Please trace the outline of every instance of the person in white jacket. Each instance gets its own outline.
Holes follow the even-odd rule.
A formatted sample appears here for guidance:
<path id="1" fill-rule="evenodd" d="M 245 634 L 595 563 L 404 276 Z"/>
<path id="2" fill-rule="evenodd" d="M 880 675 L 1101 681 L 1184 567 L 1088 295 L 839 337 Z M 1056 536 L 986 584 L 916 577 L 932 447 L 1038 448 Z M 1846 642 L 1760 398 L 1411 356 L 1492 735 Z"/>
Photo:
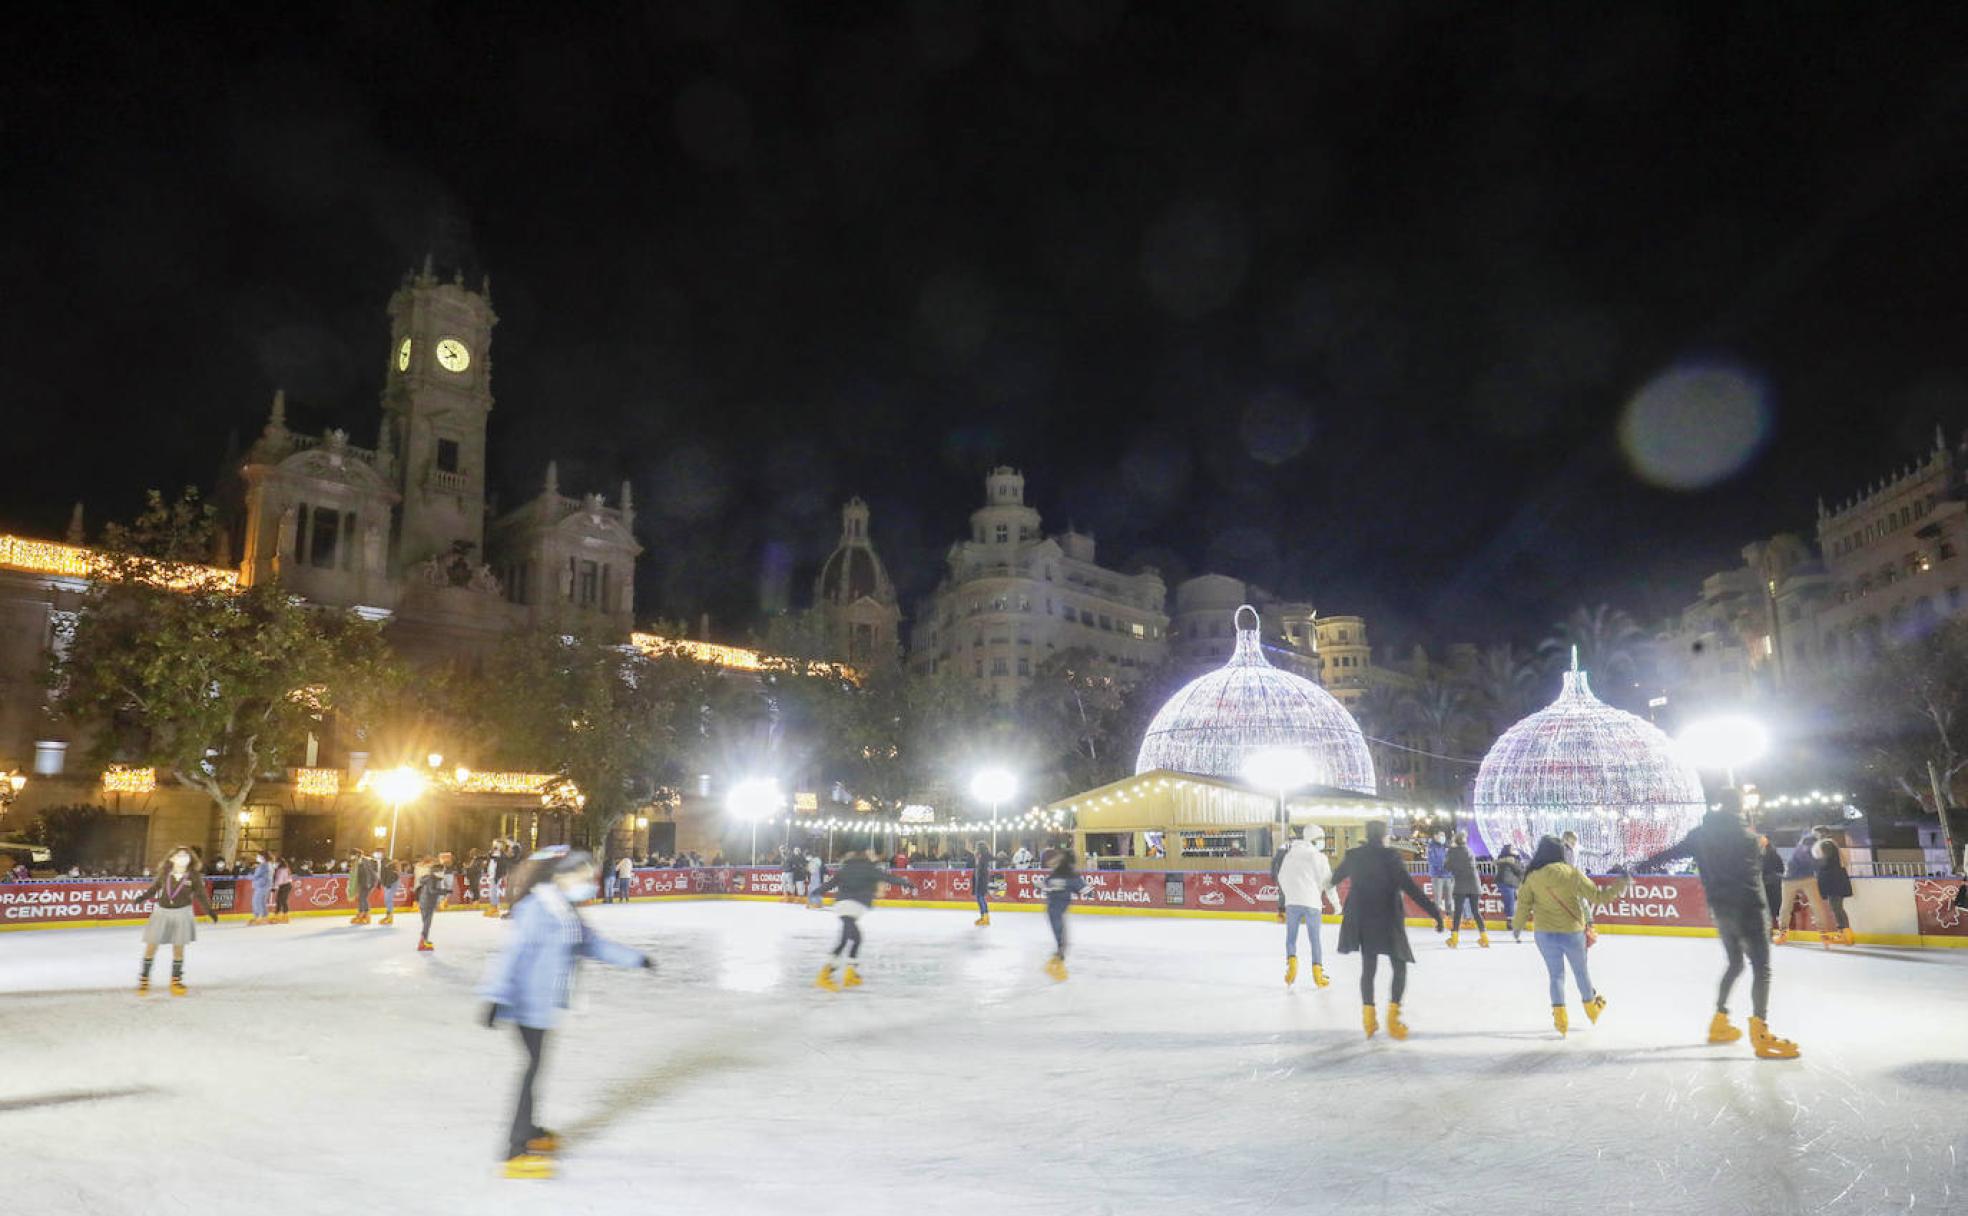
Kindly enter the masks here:
<path id="1" fill-rule="evenodd" d="M 1332 869 L 1324 850 L 1324 831 L 1315 824 L 1301 830 L 1300 838 L 1289 842 L 1276 856 L 1274 870 L 1278 883 L 1286 930 L 1286 983 L 1289 987 L 1295 983 L 1298 970 L 1297 941 L 1299 925 L 1304 924 L 1308 930 L 1313 980 L 1318 988 L 1328 987 L 1328 980 L 1323 969 L 1322 924 L 1325 893 L 1332 888 Z"/>

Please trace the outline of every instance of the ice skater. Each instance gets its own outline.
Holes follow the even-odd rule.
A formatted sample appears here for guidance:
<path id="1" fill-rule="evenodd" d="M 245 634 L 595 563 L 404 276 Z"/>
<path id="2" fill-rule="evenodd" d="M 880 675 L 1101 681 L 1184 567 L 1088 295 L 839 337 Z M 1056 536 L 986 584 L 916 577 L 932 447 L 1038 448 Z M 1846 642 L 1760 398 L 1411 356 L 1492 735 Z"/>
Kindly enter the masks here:
<path id="1" fill-rule="evenodd" d="M 1694 859 L 1715 926 L 1728 959 L 1709 1029 L 1709 1043 L 1730 1043 L 1742 1038 L 1742 1030 L 1729 1022 L 1728 998 L 1747 961 L 1752 973 L 1750 1035 L 1756 1055 L 1763 1058 L 1794 1059 L 1801 1053 L 1796 1043 L 1773 1035 L 1767 1027 L 1771 947 L 1757 845 L 1740 816 L 1740 800 L 1727 790 L 1722 807 L 1707 812 L 1700 823 L 1684 840 L 1635 864 L 1631 869 L 1650 869 L 1673 860 Z"/>
<path id="2" fill-rule="evenodd" d="M 972 876 L 973 892 L 979 912 L 975 925 L 981 927 L 990 926 L 990 909 L 988 901 L 993 873 L 993 857 L 985 841 L 979 841 L 975 843 Z"/>
<path id="3" fill-rule="evenodd" d="M 1779 922 L 1780 910 L 1783 906 L 1782 895 L 1783 880 L 1786 870 L 1785 858 L 1766 834 L 1758 837 L 1764 893 L 1767 905 L 1771 915 L 1771 931 L 1774 942 L 1784 928 Z"/>
<path id="4" fill-rule="evenodd" d="M 435 950 L 430 938 L 433 920 L 451 880 L 450 870 L 436 859 L 426 856 L 413 866 L 413 892 L 419 911 L 421 922 L 420 934 L 416 950 L 421 953 Z"/>
<path id="5" fill-rule="evenodd" d="M 820 910 L 824 902 L 822 889 L 825 876 L 825 864 L 818 852 L 807 856 L 807 905 L 809 910 Z"/>
<path id="6" fill-rule="evenodd" d="M 254 865 L 249 875 L 252 913 L 248 926 L 261 926 L 269 923 L 269 904 L 273 884 L 274 870 L 267 852 L 262 850 L 256 853 Z"/>
<path id="7" fill-rule="evenodd" d="M 488 1002 L 483 1021 L 489 1028 L 502 1021 L 514 1024 L 527 1055 L 507 1144 L 505 1177 L 515 1179 L 544 1179 L 555 1175 L 551 1155 L 561 1147 L 558 1137 L 534 1121 L 535 1088 L 547 1036 L 569 1003 L 574 970 L 581 957 L 624 968 L 654 968 L 649 956 L 601 937 L 586 925 L 575 906 L 596 898 L 599 878 L 592 856 L 558 844 L 534 853 L 512 886 L 513 933 L 489 969 L 479 992 Z"/>
<path id="8" fill-rule="evenodd" d="M 1430 886 L 1433 896 L 1446 915 L 1454 907 L 1454 877 L 1447 864 L 1447 840 L 1443 834 L 1437 833 L 1429 838 L 1426 850 L 1426 857 Z"/>
<path id="9" fill-rule="evenodd" d="M 1514 929 L 1514 920 L 1519 888 L 1524 878 L 1524 863 L 1511 844 L 1504 844 L 1495 862 L 1496 879 L 1504 913 L 1505 923 L 1513 925 L 1513 941 L 1521 941 L 1521 932 Z"/>
<path id="10" fill-rule="evenodd" d="M 1848 914 L 1845 909 L 1845 900 L 1853 896 L 1853 888 L 1837 842 L 1825 835 L 1818 843 L 1817 883 L 1820 896 L 1829 906 L 1834 927 L 1821 933 L 1821 942 L 1827 950 L 1834 944 L 1855 945 Z"/>
<path id="11" fill-rule="evenodd" d="M 506 850 L 506 842 L 495 838 L 486 859 L 484 872 L 486 903 L 483 915 L 488 918 L 497 918 L 501 916 L 500 903 L 511 860 Z"/>
<path id="12" fill-rule="evenodd" d="M 352 852 L 349 865 L 348 896 L 356 904 L 357 910 L 350 923 L 356 925 L 367 925 L 371 919 L 371 894 L 376 884 L 376 870 L 367 856 L 357 850 Z"/>
<path id="13" fill-rule="evenodd" d="M 1829 931 L 1829 917 L 1824 907 L 1818 880 L 1818 829 L 1810 828 L 1805 831 L 1790 854 L 1780 892 L 1781 908 L 1776 910 L 1775 920 L 1777 927 L 1774 944 L 1782 944 L 1788 939 L 1791 916 L 1798 894 L 1803 893 L 1810 911 L 1812 929 L 1822 934 Z"/>
<path id="14" fill-rule="evenodd" d="M 1479 935 L 1478 944 L 1482 949 L 1490 946 L 1485 923 L 1480 912 L 1481 887 L 1471 851 L 1468 847 L 1466 833 L 1459 831 L 1454 834 L 1453 843 L 1445 852 L 1444 864 L 1449 874 L 1453 895 L 1450 932 L 1446 943 L 1451 949 L 1458 946 L 1463 913 L 1466 907 Z"/>
<path id="15" fill-rule="evenodd" d="M 1323 989 L 1330 983 L 1323 969 L 1322 925 L 1325 896 L 1332 887 L 1332 869 L 1324 851 L 1325 836 L 1322 828 L 1310 824 L 1301 830 L 1300 838 L 1289 842 L 1279 855 L 1276 874 L 1285 916 L 1285 982 L 1288 988 L 1295 984 L 1298 971 L 1297 938 L 1301 923 L 1309 931 L 1312 979 L 1316 987 Z"/>
<path id="16" fill-rule="evenodd" d="M 823 884 L 822 891 L 836 893 L 835 909 L 840 919 L 840 937 L 815 982 L 818 987 L 832 991 L 859 986 L 861 982 L 856 965 L 862 941 L 859 920 L 871 911 L 883 883 L 899 885 L 914 891 L 915 887 L 909 879 L 885 869 L 873 860 L 869 850 L 850 851 L 833 877 Z M 847 960 L 842 977 L 837 983 L 834 973 L 844 951 Z"/>
<path id="17" fill-rule="evenodd" d="M 1343 911 L 1339 949 L 1341 953 L 1361 952 L 1361 977 L 1362 1021 L 1366 1036 L 1371 1039 L 1380 1028 L 1375 1009 L 1375 983 L 1378 957 L 1387 955 L 1392 972 L 1390 1000 L 1387 1009 L 1387 1029 L 1391 1039 L 1404 1040 L 1410 1031 L 1400 1018 L 1400 1007 L 1405 993 L 1407 965 L 1415 960 L 1406 936 L 1404 893 L 1433 918 L 1438 934 L 1444 928 L 1443 912 L 1407 872 L 1400 855 L 1386 844 L 1387 823 L 1377 820 L 1365 824 L 1365 842 L 1349 850 L 1333 877 L 1333 886 L 1351 880 Z"/>
<path id="18" fill-rule="evenodd" d="M 394 919 L 394 908 L 397 896 L 397 886 L 401 877 L 396 858 L 386 856 L 381 848 L 374 850 L 373 858 L 378 879 L 382 892 L 385 912 L 380 924 L 392 926 Z"/>
<path id="19" fill-rule="evenodd" d="M 291 921 L 290 903 L 294 880 L 292 867 L 287 857 L 276 855 L 273 879 L 276 903 L 272 921 L 277 924 L 287 924 Z"/>
<path id="20" fill-rule="evenodd" d="M 181 845 L 166 857 L 150 887 L 138 897 L 138 902 L 155 898 L 156 904 L 148 918 L 143 935 L 144 947 L 137 993 L 147 995 L 157 946 L 170 945 L 172 952 L 171 995 L 181 997 L 188 994 L 183 978 L 185 946 L 196 939 L 196 914 L 207 915 L 216 926 L 219 917 L 211 902 L 195 850 Z"/>
<path id="21" fill-rule="evenodd" d="M 1055 852 L 1043 884 L 1046 899 L 1047 917 L 1055 939 L 1055 952 L 1047 962 L 1045 972 L 1058 983 L 1069 978 L 1065 961 L 1067 942 L 1066 919 L 1073 897 L 1086 889 L 1086 882 L 1077 871 L 1075 857 L 1070 849 L 1062 848 Z"/>
<path id="22" fill-rule="evenodd" d="M 1626 876 L 1603 888 L 1565 861 L 1562 842 L 1548 834 L 1540 839 L 1532 858 L 1511 924 L 1514 931 L 1533 928 L 1534 940 L 1547 966 L 1553 1023 L 1561 1037 L 1568 1035 L 1569 1023 L 1564 976 L 1568 963 L 1590 1022 L 1597 1023 L 1607 1004 L 1606 998 L 1593 986 L 1588 973 L 1585 927 L 1591 907 L 1618 897 L 1631 882 Z"/>

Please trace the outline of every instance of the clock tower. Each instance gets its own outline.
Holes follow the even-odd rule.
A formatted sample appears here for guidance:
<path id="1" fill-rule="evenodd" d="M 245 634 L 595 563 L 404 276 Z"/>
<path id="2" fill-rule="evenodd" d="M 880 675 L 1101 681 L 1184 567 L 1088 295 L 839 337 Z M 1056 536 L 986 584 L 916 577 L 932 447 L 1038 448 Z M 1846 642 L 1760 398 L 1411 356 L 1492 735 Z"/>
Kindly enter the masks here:
<path id="1" fill-rule="evenodd" d="M 487 417 L 492 409 L 490 339 L 496 320 L 489 298 L 489 279 L 477 292 L 465 286 L 461 273 L 450 283 L 439 282 L 428 257 L 421 272 L 409 276 L 389 300 L 390 336 L 378 450 L 394 457 L 394 480 L 402 498 L 392 566 L 399 571 L 468 544 L 472 562 L 484 562 Z"/>

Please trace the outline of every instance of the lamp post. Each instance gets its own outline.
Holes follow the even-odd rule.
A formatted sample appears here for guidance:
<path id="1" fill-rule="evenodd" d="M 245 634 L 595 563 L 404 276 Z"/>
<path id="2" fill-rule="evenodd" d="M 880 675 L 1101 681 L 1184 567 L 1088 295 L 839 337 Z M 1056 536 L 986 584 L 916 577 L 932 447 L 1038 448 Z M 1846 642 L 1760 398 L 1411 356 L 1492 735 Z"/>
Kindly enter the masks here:
<path id="1" fill-rule="evenodd" d="M 1769 741 L 1766 729 L 1755 720 L 1744 716 L 1732 715 L 1699 720 L 1684 728 L 1676 739 L 1684 755 L 1697 769 L 1720 770 L 1725 774 L 1726 788 L 1735 789 L 1737 769 L 1754 763 L 1766 753 Z"/>
<path id="2" fill-rule="evenodd" d="M 990 805 L 992 818 L 991 849 L 995 856 L 997 850 L 998 817 L 1001 804 L 1014 796 L 1017 790 L 1017 780 L 1014 774 L 1002 767 L 990 766 L 979 770 L 973 777 L 970 788 L 973 797 Z"/>
<path id="3" fill-rule="evenodd" d="M 735 784 L 728 793 L 726 801 L 727 809 L 733 816 L 750 822 L 752 843 L 751 850 L 751 864 L 757 866 L 757 842 L 758 822 L 782 807 L 784 800 L 776 782 L 768 778 L 748 778 Z"/>
<path id="4" fill-rule="evenodd" d="M 1289 826 L 1285 800 L 1289 791 L 1310 784 L 1316 774 L 1310 757 L 1301 749 L 1286 747 L 1262 748 L 1249 754 L 1241 767 L 1245 779 L 1258 788 L 1273 791 L 1276 801 L 1276 820 L 1281 832 L 1288 831 Z"/>
<path id="5" fill-rule="evenodd" d="M 4 814 L 21 793 L 28 780 L 27 776 L 16 769 L 0 776 L 0 814 Z"/>
<path id="6" fill-rule="evenodd" d="M 371 784 L 377 794 L 391 809 L 391 819 L 387 834 L 386 857 L 395 857 L 394 845 L 400 813 L 404 805 L 412 802 L 424 792 L 427 782 L 423 774 L 408 766 L 400 766 L 377 775 Z M 380 837 L 385 833 L 379 824 L 375 834 Z"/>

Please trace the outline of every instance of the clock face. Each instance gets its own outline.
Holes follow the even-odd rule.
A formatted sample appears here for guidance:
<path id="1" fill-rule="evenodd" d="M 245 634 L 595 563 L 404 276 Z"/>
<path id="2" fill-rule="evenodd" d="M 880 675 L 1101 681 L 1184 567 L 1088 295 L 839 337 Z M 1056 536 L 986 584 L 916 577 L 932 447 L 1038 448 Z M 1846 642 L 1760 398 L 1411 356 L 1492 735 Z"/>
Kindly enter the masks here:
<path id="1" fill-rule="evenodd" d="M 449 372 L 462 373 L 470 365 L 470 353 L 465 344 L 455 338 L 445 338 L 438 341 L 435 348 L 435 354 L 438 364 Z"/>
<path id="2" fill-rule="evenodd" d="M 402 341 L 397 354 L 397 367 L 400 372 L 407 371 L 411 361 L 413 345 L 412 339 L 407 337 Z"/>

